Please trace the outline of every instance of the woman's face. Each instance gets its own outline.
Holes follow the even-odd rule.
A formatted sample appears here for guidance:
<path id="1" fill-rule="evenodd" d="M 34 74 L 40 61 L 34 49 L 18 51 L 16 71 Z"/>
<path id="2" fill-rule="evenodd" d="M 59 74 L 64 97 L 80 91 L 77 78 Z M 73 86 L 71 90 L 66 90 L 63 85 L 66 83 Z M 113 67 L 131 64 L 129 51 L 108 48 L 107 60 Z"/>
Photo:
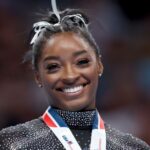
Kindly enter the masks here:
<path id="1" fill-rule="evenodd" d="M 36 79 L 37 83 L 42 85 L 48 96 L 49 97 L 50 105 L 64 110 L 76 111 L 83 110 L 88 110 L 96 108 L 95 107 L 96 93 L 98 82 L 98 74 L 103 72 L 103 67 L 101 63 L 97 58 L 93 49 L 85 40 L 78 35 L 74 33 L 70 32 L 65 32 L 63 33 L 58 33 L 52 36 L 50 40 L 48 40 L 44 48 L 43 48 L 41 56 L 38 64 L 39 68 L 35 75 L 36 75 Z"/>

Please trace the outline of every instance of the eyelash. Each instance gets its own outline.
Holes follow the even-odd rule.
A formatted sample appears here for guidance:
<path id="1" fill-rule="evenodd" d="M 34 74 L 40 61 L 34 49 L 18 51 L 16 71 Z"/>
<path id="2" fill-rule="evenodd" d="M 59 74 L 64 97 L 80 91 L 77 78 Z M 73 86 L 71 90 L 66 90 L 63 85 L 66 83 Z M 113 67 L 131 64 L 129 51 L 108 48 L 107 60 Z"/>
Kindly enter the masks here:
<path id="1" fill-rule="evenodd" d="M 61 67 L 57 64 L 50 64 L 49 65 L 48 64 L 46 68 L 49 72 L 53 73 L 51 72 L 55 72 Z"/>
<path id="2" fill-rule="evenodd" d="M 79 61 L 78 60 L 77 65 L 82 66 L 87 66 L 89 64 L 90 60 L 88 59 L 83 59 Z"/>

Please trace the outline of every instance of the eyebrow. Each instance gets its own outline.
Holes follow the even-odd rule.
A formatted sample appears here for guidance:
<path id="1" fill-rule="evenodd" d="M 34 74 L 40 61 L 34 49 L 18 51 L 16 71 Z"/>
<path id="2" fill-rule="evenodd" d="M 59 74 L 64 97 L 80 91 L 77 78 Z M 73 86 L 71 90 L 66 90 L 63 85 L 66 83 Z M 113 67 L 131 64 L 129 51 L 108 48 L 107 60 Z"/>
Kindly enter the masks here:
<path id="1" fill-rule="evenodd" d="M 60 58 L 56 56 L 49 56 L 45 58 L 44 61 L 51 60 L 59 60 Z"/>
<path id="2" fill-rule="evenodd" d="M 73 56 L 76 57 L 80 55 L 85 54 L 88 52 L 86 50 L 82 50 L 80 51 L 75 52 L 74 51 Z M 44 61 L 51 60 L 59 60 L 61 59 L 57 56 L 49 56 L 45 58 Z"/>
<path id="3" fill-rule="evenodd" d="M 80 50 L 82 51 L 78 51 L 73 54 L 74 56 L 78 56 L 82 54 L 86 54 L 88 52 L 85 50 Z"/>

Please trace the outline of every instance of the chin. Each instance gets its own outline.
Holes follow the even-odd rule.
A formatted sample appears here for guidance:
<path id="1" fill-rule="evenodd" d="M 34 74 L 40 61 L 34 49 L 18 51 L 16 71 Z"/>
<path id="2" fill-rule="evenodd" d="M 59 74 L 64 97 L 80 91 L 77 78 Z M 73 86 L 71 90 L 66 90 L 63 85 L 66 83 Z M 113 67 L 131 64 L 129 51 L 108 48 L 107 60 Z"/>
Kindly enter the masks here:
<path id="1" fill-rule="evenodd" d="M 84 102 L 81 103 L 81 100 L 78 104 L 77 100 L 76 102 L 67 104 L 68 105 L 63 105 L 65 106 L 61 107 L 61 109 L 71 111 L 81 111 L 92 110 L 96 108 L 95 105 L 96 104 L 92 102 L 92 104 L 90 103 L 91 104 L 87 104 Z"/>

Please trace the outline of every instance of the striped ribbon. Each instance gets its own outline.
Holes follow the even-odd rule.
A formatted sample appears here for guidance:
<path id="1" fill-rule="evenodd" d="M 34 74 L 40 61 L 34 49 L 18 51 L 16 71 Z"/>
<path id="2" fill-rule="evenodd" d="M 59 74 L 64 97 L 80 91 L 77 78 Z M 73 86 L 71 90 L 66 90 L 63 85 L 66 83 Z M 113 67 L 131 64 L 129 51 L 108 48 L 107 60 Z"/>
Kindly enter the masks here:
<path id="1" fill-rule="evenodd" d="M 55 135 L 60 141 L 66 149 L 67 150 L 81 150 L 81 148 L 73 135 L 71 131 L 68 127 L 67 125 L 61 117 L 53 108 L 49 107 L 48 108 L 44 114 L 43 114 L 42 118 L 43 120 L 46 124 L 53 132 Z M 96 111 L 96 115 L 95 115 L 92 127 L 91 141 L 90 146 L 90 150 L 106 150 L 106 135 L 105 130 L 104 123 L 97 110 Z"/>

